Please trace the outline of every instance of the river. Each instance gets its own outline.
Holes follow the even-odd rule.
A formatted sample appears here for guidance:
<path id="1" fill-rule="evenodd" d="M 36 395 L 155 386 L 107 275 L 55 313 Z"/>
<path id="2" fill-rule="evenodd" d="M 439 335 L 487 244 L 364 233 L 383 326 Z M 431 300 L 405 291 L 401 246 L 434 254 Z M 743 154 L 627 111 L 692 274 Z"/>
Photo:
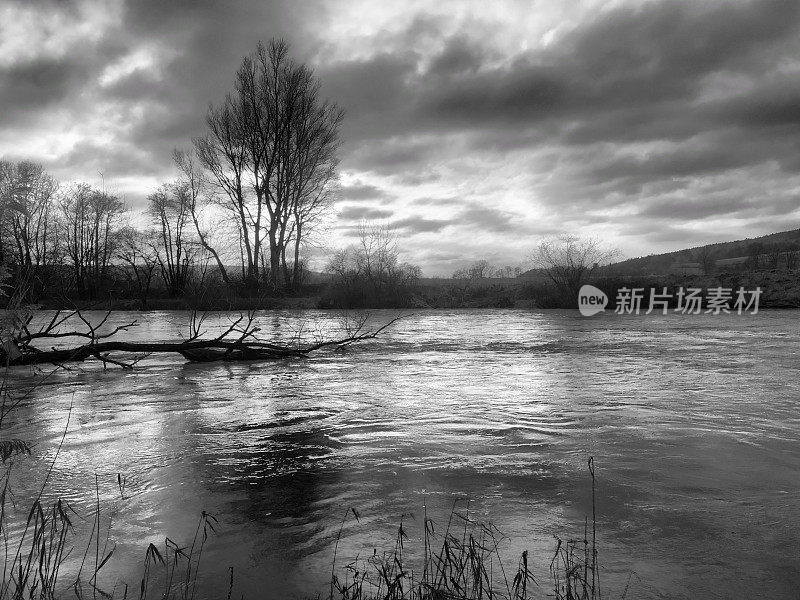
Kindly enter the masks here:
<path id="1" fill-rule="evenodd" d="M 147 543 L 189 542 L 203 510 L 220 521 L 204 552 L 200 597 L 226 596 L 230 566 L 234 566 L 235 594 L 250 598 L 305 598 L 327 593 L 334 547 L 338 537 L 337 566 L 392 546 L 401 517 L 414 544 L 423 529 L 423 509 L 442 528 L 454 503 L 502 532 L 501 554 L 515 567 L 520 550 L 529 549 L 540 598 L 549 591 L 548 568 L 557 536 L 583 538 L 584 518 L 592 512 L 588 457 L 595 457 L 597 537 L 603 596 L 641 598 L 797 598 L 800 580 L 800 311 L 762 311 L 755 315 L 581 316 L 575 311 L 473 310 L 424 310 L 405 317 L 376 339 L 341 351 L 324 351 L 305 360 L 231 364 L 187 364 L 178 356 L 148 357 L 130 371 L 87 364 L 68 371 L 16 368 L 8 376 L 12 387 L 37 386 L 5 422 L 3 435 L 35 442 L 33 456 L 16 458 L 11 477 L 20 512 L 25 512 L 24 499 L 39 487 L 59 447 L 45 497 L 67 499 L 80 516 L 76 530 L 90 528 L 97 493 L 103 507 L 102 525 L 116 551 L 103 572 L 106 587 L 125 579 L 136 590 Z M 290 339 L 299 331 L 333 334 L 341 315 L 321 311 L 260 313 L 256 320 L 266 338 Z M 115 313 L 114 323 L 137 319 L 141 325 L 121 335 L 134 340 L 174 340 L 186 333 L 186 312 Z M 379 324 L 394 318 L 396 311 L 372 311 L 369 322 Z M 211 331 L 231 317 L 215 313 L 205 325 Z M 356 508 L 361 520 L 351 517 L 341 523 L 348 508 Z"/>

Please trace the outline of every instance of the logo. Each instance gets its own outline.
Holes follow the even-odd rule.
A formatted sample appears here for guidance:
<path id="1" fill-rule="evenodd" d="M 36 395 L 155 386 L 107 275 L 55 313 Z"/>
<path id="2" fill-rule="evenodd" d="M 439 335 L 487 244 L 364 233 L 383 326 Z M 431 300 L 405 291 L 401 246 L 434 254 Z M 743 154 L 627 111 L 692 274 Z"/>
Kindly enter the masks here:
<path id="1" fill-rule="evenodd" d="M 578 307 L 581 314 L 587 317 L 591 316 L 603 311 L 608 303 L 608 297 L 603 291 L 591 285 L 584 285 L 579 289 L 578 302 Z"/>

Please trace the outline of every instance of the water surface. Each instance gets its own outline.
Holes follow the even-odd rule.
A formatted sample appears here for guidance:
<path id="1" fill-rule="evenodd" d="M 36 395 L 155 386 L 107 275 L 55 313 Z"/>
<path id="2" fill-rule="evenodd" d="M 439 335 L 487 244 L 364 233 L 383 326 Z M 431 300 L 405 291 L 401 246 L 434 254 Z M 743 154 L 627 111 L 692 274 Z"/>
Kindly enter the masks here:
<path id="1" fill-rule="evenodd" d="M 629 581 L 628 598 L 796 598 L 800 585 L 800 400 L 798 311 L 763 311 L 757 315 L 581 316 L 575 311 L 416 311 L 375 340 L 343 351 L 323 352 L 307 360 L 232 364 L 187 364 L 178 356 L 149 357 L 130 372 L 87 365 L 49 375 L 11 416 L 4 434 L 36 442 L 35 456 L 15 462 L 15 492 L 20 499 L 40 484 L 70 420 L 49 484 L 49 497 L 66 497 L 79 514 L 91 514 L 95 501 L 95 475 L 103 505 L 114 513 L 109 539 L 118 546 L 105 578 L 138 585 L 138 566 L 148 542 L 189 541 L 203 509 L 215 514 L 221 525 L 205 556 L 204 595 L 227 594 L 229 565 L 235 565 L 236 590 L 247 598 L 309 596 L 326 593 L 333 549 L 345 511 L 356 507 L 362 520 L 346 520 L 337 554 L 343 560 L 391 546 L 401 516 L 413 538 L 421 533 L 423 504 L 437 523 L 445 523 L 455 499 L 474 516 L 494 523 L 507 537 L 500 549 L 512 565 L 519 551 L 529 549 L 543 598 L 555 535 L 582 538 L 584 517 L 591 512 L 591 482 L 586 465 L 592 455 L 597 465 L 597 523 L 604 596 L 617 598 Z M 332 333 L 340 323 L 338 314 L 322 312 L 267 312 L 257 316 L 264 335 L 288 340 L 297 334 Z M 136 319 L 142 324 L 124 335 L 133 340 L 175 340 L 186 331 L 187 313 L 117 313 L 115 322 Z M 15 369 L 10 382 L 21 387 L 34 380 L 32 369 Z M 211 330 L 226 323 L 230 315 L 214 315 L 205 325 Z M 374 310 L 372 323 L 386 322 L 398 313 Z M 117 473 L 126 479 L 124 499 L 117 488 Z"/>

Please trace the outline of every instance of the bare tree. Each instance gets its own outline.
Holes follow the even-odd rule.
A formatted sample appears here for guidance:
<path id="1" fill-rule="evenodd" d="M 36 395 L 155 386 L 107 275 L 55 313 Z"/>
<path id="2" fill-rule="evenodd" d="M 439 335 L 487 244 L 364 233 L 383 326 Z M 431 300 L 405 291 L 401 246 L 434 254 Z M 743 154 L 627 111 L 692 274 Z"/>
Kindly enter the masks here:
<path id="1" fill-rule="evenodd" d="M 778 269 L 780 265 L 781 259 L 781 255 L 784 253 L 781 245 L 777 244 L 773 244 L 767 247 L 767 257 L 769 268 L 774 269 Z"/>
<path id="2" fill-rule="evenodd" d="M 274 287 L 279 287 L 281 267 L 286 274 L 286 247 L 293 239 L 298 247 L 303 241 L 303 226 L 325 204 L 317 201 L 328 198 L 324 191 L 334 180 L 339 129 L 343 113 L 333 104 L 320 100 L 318 83 L 311 70 L 290 60 L 286 42 L 273 40 L 267 47 L 260 43 L 254 55 L 244 58 L 237 72 L 235 90 L 220 107 L 210 107 L 207 117 L 208 135 L 194 140 L 197 157 L 221 192 L 219 205 L 233 216 L 239 230 L 246 286 L 254 291 L 258 288 L 265 243 L 269 258 L 269 272 L 266 279 Z"/>
<path id="3" fill-rule="evenodd" d="M 28 161 L 13 163 L 6 161 L 0 161 L 0 242 L 0 260 L 9 260 L 25 270 L 40 267 L 48 263 L 56 262 L 58 253 L 58 231 L 54 224 L 56 202 L 57 182 L 45 172 L 41 165 Z"/>
<path id="4" fill-rule="evenodd" d="M 399 259 L 397 245 L 397 237 L 394 231 L 385 226 L 374 225 L 364 222 L 359 225 L 359 242 L 355 256 L 355 267 L 371 285 L 376 295 L 380 295 L 384 288 L 393 284 Z"/>
<path id="5" fill-rule="evenodd" d="M 301 282 L 302 268 L 303 262 L 300 255 L 302 247 L 308 240 L 315 229 L 321 222 L 332 206 L 338 189 L 335 165 L 331 164 L 327 170 L 320 172 L 316 182 L 309 186 L 307 192 L 297 198 L 292 202 L 290 227 L 282 255 L 282 264 L 287 285 L 298 287 Z M 293 249 L 293 260 L 290 274 L 286 260 L 286 250 L 290 245 Z"/>
<path id="6" fill-rule="evenodd" d="M 319 99 L 320 84 L 306 68 L 301 67 L 298 75 L 302 92 L 297 99 L 298 106 L 290 128 L 288 144 L 282 146 L 281 164 L 285 165 L 287 175 L 285 184 L 286 200 L 280 201 L 280 193 L 275 194 L 276 205 L 285 206 L 285 212 L 281 220 L 286 222 L 288 230 L 281 245 L 281 261 L 287 285 L 299 285 L 300 248 L 310 231 L 328 211 L 333 203 L 338 181 L 336 170 L 338 165 L 339 129 L 344 113 L 335 105 Z M 293 268 L 290 276 L 286 263 L 286 248 L 291 245 L 294 252 Z"/>
<path id="7" fill-rule="evenodd" d="M 345 249 L 335 251 L 325 270 L 336 275 L 336 282 L 344 296 L 343 300 L 348 306 L 363 305 L 391 305 L 404 303 L 412 288 L 421 276 L 421 270 L 418 266 L 400 261 L 396 234 L 387 227 L 364 223 L 359 226 L 359 242 Z"/>
<path id="8" fill-rule="evenodd" d="M 509 265 L 495 268 L 485 258 L 472 263 L 469 267 L 458 269 L 452 273 L 452 279 L 464 279 L 501 278 L 512 278 L 518 276 L 522 271 L 521 266 L 513 267 Z"/>
<path id="9" fill-rule="evenodd" d="M 177 296 L 183 294 L 197 258 L 198 246 L 191 237 L 192 225 L 191 207 L 192 203 L 192 194 L 189 183 L 183 179 L 169 184 L 163 185 L 156 191 L 148 196 L 148 210 L 154 221 L 156 229 L 156 242 L 154 246 L 163 279 L 172 296 Z"/>
<path id="10" fill-rule="evenodd" d="M 542 241 L 533 253 L 531 258 L 535 267 L 543 270 L 547 276 L 568 299 L 577 299 L 578 290 L 598 268 L 612 260 L 617 252 L 606 248 L 596 239 L 589 238 L 585 239 L 570 235 L 562 235 L 555 238 Z"/>
<path id="11" fill-rule="evenodd" d="M 520 275 L 522 271 L 522 268 L 518 266 L 514 267 L 507 265 L 506 266 L 497 268 L 493 273 L 494 277 L 501 278 L 514 278 Z"/>
<path id="12" fill-rule="evenodd" d="M 764 251 L 764 244 L 761 242 L 751 242 L 747 247 L 747 253 L 748 257 L 745 263 L 746 267 L 751 270 L 758 270 L 761 266 L 761 256 Z"/>
<path id="13" fill-rule="evenodd" d="M 189 211 L 198 241 L 202 247 L 214 260 L 225 284 L 230 284 L 227 270 L 216 248 L 210 243 L 208 231 L 201 224 L 203 207 L 213 202 L 209 190 L 209 182 L 201 168 L 195 163 L 191 154 L 176 149 L 173 154 L 174 161 L 183 174 L 188 193 Z"/>
<path id="14" fill-rule="evenodd" d="M 150 292 L 155 271 L 159 264 L 158 257 L 153 240 L 149 239 L 147 234 L 132 227 L 124 227 L 118 233 L 118 243 L 116 249 L 116 256 L 122 262 L 121 270 L 140 301 L 140 306 L 143 310 L 147 308 L 147 302 Z"/>
<path id="15" fill-rule="evenodd" d="M 125 209 L 125 205 L 118 197 L 92 188 L 87 184 L 76 184 L 68 191 L 61 204 L 66 254 L 72 268 L 75 285 L 80 295 L 87 295 L 91 298 L 96 298 L 108 276 L 114 254 L 115 230 Z"/>
<path id="16" fill-rule="evenodd" d="M 695 251 L 695 258 L 699 264 L 704 274 L 708 275 L 712 273 L 716 266 L 716 251 L 710 246 L 704 246 Z"/>
<path id="17" fill-rule="evenodd" d="M 452 279 L 480 279 L 491 276 L 492 268 L 487 260 L 482 259 L 473 263 L 468 267 L 456 270 L 452 275 Z"/>
<path id="18" fill-rule="evenodd" d="M 800 246 L 796 243 L 792 243 L 787 246 L 787 249 L 785 253 L 786 257 L 786 266 L 787 270 L 796 270 L 798 265 L 798 259 L 800 259 Z"/>

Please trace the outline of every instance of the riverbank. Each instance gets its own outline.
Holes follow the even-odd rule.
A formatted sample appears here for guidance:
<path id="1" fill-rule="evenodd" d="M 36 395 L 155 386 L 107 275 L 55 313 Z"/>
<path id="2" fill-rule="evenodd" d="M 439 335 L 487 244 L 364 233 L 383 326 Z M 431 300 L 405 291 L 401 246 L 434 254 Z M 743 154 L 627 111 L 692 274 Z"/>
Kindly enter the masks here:
<path id="1" fill-rule="evenodd" d="M 377 301 L 366 295 L 351 295 L 346 303 L 325 284 L 309 285 L 294 293 L 265 295 L 254 297 L 233 295 L 217 287 L 211 293 L 194 293 L 175 298 L 154 295 L 145 300 L 111 295 L 106 299 L 92 300 L 65 297 L 40 299 L 34 304 L 41 309 L 164 310 L 197 310 L 208 311 L 253 310 L 354 309 L 400 308 L 405 309 L 433 308 L 437 309 L 576 308 L 577 297 L 566 296 L 547 281 L 521 278 L 486 278 L 469 280 L 449 279 L 423 279 L 396 296 L 384 297 Z M 678 290 L 694 288 L 706 291 L 717 287 L 730 288 L 734 295 L 740 287 L 750 292 L 760 287 L 759 308 L 800 308 L 800 272 L 785 270 L 741 271 L 723 272 L 707 275 L 599 276 L 588 281 L 609 296 L 609 307 L 613 308 L 620 288 L 643 289 L 646 302 L 652 288 L 660 294 L 665 287 L 673 297 L 670 306 L 676 307 Z"/>

